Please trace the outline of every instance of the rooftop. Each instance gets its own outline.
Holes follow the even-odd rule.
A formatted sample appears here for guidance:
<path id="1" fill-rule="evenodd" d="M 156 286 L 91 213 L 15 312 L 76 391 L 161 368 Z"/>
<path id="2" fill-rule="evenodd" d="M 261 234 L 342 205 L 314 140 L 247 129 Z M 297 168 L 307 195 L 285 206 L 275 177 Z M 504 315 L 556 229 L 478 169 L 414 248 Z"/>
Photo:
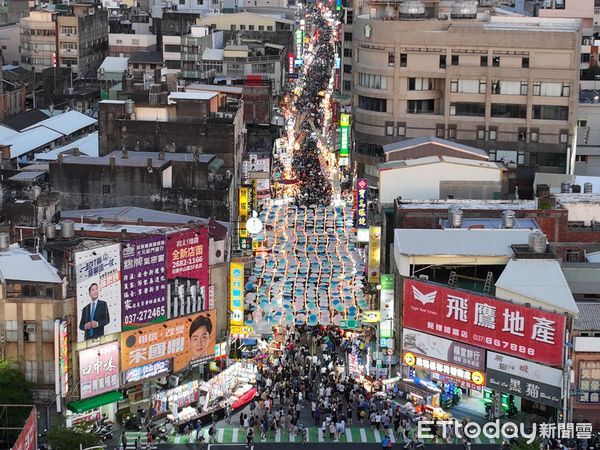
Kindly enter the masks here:
<path id="1" fill-rule="evenodd" d="M 11 145 L 11 158 L 19 157 L 32 151 L 45 146 L 64 136 L 63 134 L 45 127 L 43 126 L 38 126 L 31 129 L 12 136 L 8 138 L 1 139 L 0 144 L 5 145 Z"/>
<path id="2" fill-rule="evenodd" d="M 528 244 L 528 236 L 531 230 L 499 229 L 394 229 L 394 246 L 397 253 L 412 256 L 499 256 L 512 257 L 514 253 L 511 247 L 512 244 Z"/>
<path id="3" fill-rule="evenodd" d="M 530 200 L 471 200 L 449 199 L 451 200 L 403 200 L 397 203 L 398 209 L 447 209 L 451 206 L 459 206 L 466 210 L 472 209 L 475 210 L 533 210 L 537 209 L 536 201 Z"/>
<path id="4" fill-rule="evenodd" d="M 206 48 L 203 53 L 202 58 L 203 61 L 222 61 L 224 56 L 224 49 L 218 49 Z"/>
<path id="5" fill-rule="evenodd" d="M 414 138 L 395 142 L 383 146 L 383 150 L 386 154 L 398 152 L 401 152 L 429 144 L 439 147 L 461 152 L 483 158 L 488 161 L 488 155 L 486 151 L 481 149 L 465 145 L 431 136 L 421 136 Z"/>
<path id="6" fill-rule="evenodd" d="M 218 85 L 212 85 L 206 84 L 194 83 L 186 86 L 186 92 L 195 92 L 199 91 L 210 92 L 216 92 L 228 94 L 236 94 L 243 95 L 243 87 L 238 86 Z"/>
<path id="7" fill-rule="evenodd" d="M 108 155 L 100 157 L 82 156 L 73 156 L 63 160 L 63 164 L 79 164 L 105 166 L 110 165 L 110 158 L 114 157 L 117 166 L 140 167 L 144 167 L 148 164 L 148 160 L 152 158 L 152 166 L 159 167 L 170 161 L 187 162 L 197 161 L 201 163 L 208 164 L 216 155 L 210 154 L 174 153 L 166 152 L 162 153 L 163 159 L 160 159 L 161 152 L 144 152 L 128 151 L 127 156 L 123 157 L 123 151 L 114 151 Z"/>
<path id="8" fill-rule="evenodd" d="M 47 262 L 41 254 L 33 253 L 19 247 L 18 244 L 12 244 L 7 251 L 0 251 L 0 273 L 3 279 L 9 281 L 23 281 L 47 283 L 62 283 L 62 280 L 58 273 L 57 269 Z"/>
<path id="9" fill-rule="evenodd" d="M 45 177 L 48 172 L 27 171 L 23 171 L 16 174 L 7 179 L 10 181 L 31 182 L 36 181 Z"/>
<path id="10" fill-rule="evenodd" d="M 128 67 L 127 68 L 129 57 L 112 57 L 108 56 L 110 57 L 106 57 L 99 67 L 97 72 L 102 73 L 102 69 L 106 72 L 121 73 L 127 71 Z"/>
<path id="11" fill-rule="evenodd" d="M 521 260 L 510 259 L 506 266 L 495 284 L 497 297 L 522 303 L 524 297 L 532 300 L 532 304 L 548 309 L 577 315 L 579 311 L 558 261 L 545 259 L 529 259 Z"/>
<path id="12" fill-rule="evenodd" d="M 546 184 L 550 186 L 550 193 L 561 193 L 561 182 L 567 182 L 573 185 L 579 185 L 582 192 L 585 183 L 588 182 L 592 183 L 592 191 L 596 193 L 600 193 L 600 177 L 596 176 L 570 175 L 566 174 L 536 173 L 534 179 L 534 187 L 540 184 Z M 579 145 L 578 147 L 578 155 L 579 153 Z"/>
<path id="13" fill-rule="evenodd" d="M 467 229 L 471 228 L 492 229 L 503 229 L 503 222 L 502 218 L 462 218 L 462 226 L 459 228 Z M 513 229 L 526 229 L 533 230 L 539 228 L 534 218 L 514 218 Z M 442 228 L 452 228 L 449 219 L 445 219 L 442 224 Z"/>
<path id="14" fill-rule="evenodd" d="M 163 64 L 163 55 L 162 51 L 142 51 L 138 52 L 132 53 L 128 60 L 128 64 L 137 63 L 154 63 Z"/>
<path id="15" fill-rule="evenodd" d="M 467 159 L 445 156 L 429 156 L 410 160 L 392 161 L 378 164 L 379 171 L 392 170 L 426 165 L 443 163 L 478 167 L 496 170 L 505 170 L 505 167 L 503 163 Z"/>
<path id="16" fill-rule="evenodd" d="M 578 302 L 577 304 L 579 308 L 579 317 L 574 321 L 573 328 L 574 330 L 583 331 L 600 331 L 600 303 L 594 302 Z"/>
<path id="17" fill-rule="evenodd" d="M 555 195 L 557 202 L 562 204 L 573 203 L 581 203 L 596 204 L 600 203 L 600 193 L 582 194 L 584 193 L 557 193 Z"/>
<path id="18" fill-rule="evenodd" d="M 198 100 L 207 101 L 219 95 L 215 92 L 199 91 L 195 91 L 193 92 L 173 92 L 169 94 L 168 99 L 169 101 L 174 100 Z"/>
<path id="19" fill-rule="evenodd" d="M 61 114 L 43 120 L 34 125 L 24 129 L 22 132 L 30 130 L 38 126 L 43 126 L 65 135 L 70 135 L 87 127 L 97 124 L 97 120 L 91 117 L 74 110 L 70 110 Z"/>
<path id="20" fill-rule="evenodd" d="M 82 155 L 89 156 L 98 157 L 99 153 L 99 147 L 98 132 L 96 131 L 81 138 L 45 153 L 40 153 L 36 154 L 36 160 L 49 161 L 58 159 L 58 155 L 65 154 L 73 155 L 74 150 L 77 148 Z"/>
<path id="21" fill-rule="evenodd" d="M 562 263 L 562 271 L 573 294 L 578 294 L 582 295 L 589 294 L 594 294 L 600 296 L 600 262 L 594 263 Z"/>
<path id="22" fill-rule="evenodd" d="M 36 124 L 41 121 L 47 119 L 49 116 L 43 112 L 38 109 L 33 109 L 17 114 L 6 119 L 2 123 L 2 124 L 14 130 L 19 131 Z"/>

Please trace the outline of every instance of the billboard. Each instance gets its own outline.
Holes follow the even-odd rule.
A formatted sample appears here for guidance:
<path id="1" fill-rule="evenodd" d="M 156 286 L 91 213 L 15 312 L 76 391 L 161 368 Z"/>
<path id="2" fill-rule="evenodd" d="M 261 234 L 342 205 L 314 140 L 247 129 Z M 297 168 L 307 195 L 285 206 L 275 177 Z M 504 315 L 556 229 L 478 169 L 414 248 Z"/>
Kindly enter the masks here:
<path id="1" fill-rule="evenodd" d="M 138 367 L 132 368 L 124 372 L 125 384 L 135 383 L 150 378 L 159 377 L 170 373 L 171 369 L 171 362 L 168 358 L 167 360 L 158 361 Z"/>
<path id="2" fill-rule="evenodd" d="M 38 450 L 37 439 L 37 411 L 34 406 L 29 416 L 14 445 L 13 444 L 12 450 Z"/>
<path id="3" fill-rule="evenodd" d="M 485 374 L 479 371 L 457 366 L 451 363 L 438 361 L 434 359 L 404 351 L 403 356 L 403 360 L 409 367 L 429 370 L 438 374 L 446 376 L 460 381 L 468 387 L 480 390 L 485 384 Z"/>
<path id="4" fill-rule="evenodd" d="M 368 184 L 366 179 L 357 179 L 357 213 L 356 228 L 369 228 L 368 221 Z"/>
<path id="5" fill-rule="evenodd" d="M 381 317 L 380 334 L 380 338 L 392 338 L 394 335 L 394 315 L 395 303 L 394 299 L 395 295 L 395 276 L 392 274 L 382 274 L 381 277 L 380 304 Z"/>
<path id="6" fill-rule="evenodd" d="M 59 340 L 58 344 L 59 348 L 59 368 L 61 392 L 63 397 L 66 397 L 69 391 L 69 373 L 70 369 L 69 338 L 69 323 L 66 321 L 58 321 L 58 332 Z"/>
<path id="7" fill-rule="evenodd" d="M 118 342 L 112 342 L 110 343 L 79 351 L 80 398 L 84 399 L 115 390 L 119 388 L 119 347 Z"/>
<path id="8" fill-rule="evenodd" d="M 214 353 L 216 341 L 216 310 L 211 310 L 200 313 L 176 318 L 159 324 L 155 324 L 134 330 L 123 332 L 121 336 L 121 366 L 124 371 L 167 359 L 173 359 L 172 367 L 174 371 L 180 371 L 191 365 L 200 364 L 214 359 Z"/>
<path id="9" fill-rule="evenodd" d="M 303 49 L 304 35 L 304 31 L 301 29 L 296 29 L 295 33 L 296 65 L 301 65 L 302 63 Z"/>
<path id="10" fill-rule="evenodd" d="M 548 385 L 562 387 L 563 383 L 563 371 L 558 369 L 546 366 L 529 361 L 489 351 L 487 355 L 487 368 L 491 369 L 528 379 L 532 379 Z"/>
<path id="11" fill-rule="evenodd" d="M 340 154 L 339 152 L 340 160 L 339 165 L 348 165 L 350 141 L 350 114 L 345 113 L 341 113 L 340 116 Z"/>
<path id="12" fill-rule="evenodd" d="M 154 323 L 163 321 L 166 317 L 167 297 L 167 289 L 165 255 L 165 236 L 157 235 L 135 239 L 123 244 L 122 251 L 122 320 L 123 330 L 131 329 L 150 322 Z"/>
<path id="13" fill-rule="evenodd" d="M 558 387 L 544 384 L 534 379 L 524 378 L 488 368 L 486 386 L 491 389 L 502 392 L 519 396 L 519 397 L 558 408 L 561 406 L 561 396 L 562 390 Z"/>
<path id="14" fill-rule="evenodd" d="M 170 317 L 188 314 L 208 309 L 209 263 L 209 243 L 207 227 L 200 227 L 177 232 L 167 235 L 166 240 L 166 271 L 168 280 L 179 279 L 171 288 L 175 300 Z"/>
<path id="15" fill-rule="evenodd" d="M 77 298 L 78 328 L 77 341 L 81 342 L 121 331 L 121 284 L 120 243 L 74 253 Z"/>
<path id="16" fill-rule="evenodd" d="M 561 365 L 563 361 L 563 347 L 565 336 L 565 316 L 515 304 L 494 298 L 453 289 L 449 287 L 421 281 L 405 279 L 404 287 L 403 326 L 458 341 L 551 365 Z"/>
<path id="17" fill-rule="evenodd" d="M 248 218 L 249 210 L 249 197 L 250 195 L 248 187 L 239 187 L 239 202 L 238 206 L 239 226 L 239 235 L 240 239 L 248 237 L 248 233 L 246 229 L 246 222 Z"/>
<path id="18" fill-rule="evenodd" d="M 371 226 L 369 229 L 369 254 L 368 277 L 368 282 L 371 283 L 378 284 L 380 280 L 380 256 L 381 226 Z"/>
<path id="19" fill-rule="evenodd" d="M 235 326 L 239 326 L 244 324 L 244 263 L 230 263 L 230 309 L 231 313 L 230 320 L 230 325 Z"/>
<path id="20" fill-rule="evenodd" d="M 485 371 L 486 351 L 480 348 L 474 347 L 468 344 L 457 342 L 406 328 L 403 328 L 403 350 L 428 357 L 455 364 L 468 368 L 481 371 Z"/>

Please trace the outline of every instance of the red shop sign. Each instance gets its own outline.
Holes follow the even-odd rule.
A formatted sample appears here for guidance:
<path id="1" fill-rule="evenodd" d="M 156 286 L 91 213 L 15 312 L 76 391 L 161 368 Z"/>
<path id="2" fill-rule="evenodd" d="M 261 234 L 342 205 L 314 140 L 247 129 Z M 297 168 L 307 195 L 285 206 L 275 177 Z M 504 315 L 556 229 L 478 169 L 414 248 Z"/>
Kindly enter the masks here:
<path id="1" fill-rule="evenodd" d="M 566 318 L 562 315 L 515 304 L 495 298 L 475 294 L 432 283 L 406 279 L 404 285 L 403 326 L 500 352 L 551 365 L 561 365 L 563 361 L 563 348 L 565 336 Z"/>

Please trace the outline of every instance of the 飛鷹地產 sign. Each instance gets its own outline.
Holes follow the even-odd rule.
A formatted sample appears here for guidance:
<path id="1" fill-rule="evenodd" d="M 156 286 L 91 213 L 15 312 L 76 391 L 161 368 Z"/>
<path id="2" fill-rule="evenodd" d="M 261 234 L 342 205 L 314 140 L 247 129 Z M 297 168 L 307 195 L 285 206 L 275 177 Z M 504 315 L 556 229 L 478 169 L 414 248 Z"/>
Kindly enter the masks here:
<path id="1" fill-rule="evenodd" d="M 494 298 L 454 289 L 440 285 L 406 278 L 404 285 L 403 326 L 480 347 L 526 358 L 526 359 L 552 365 L 561 365 L 563 361 L 563 350 L 566 322 L 564 316 L 512 303 Z"/>
<path id="2" fill-rule="evenodd" d="M 158 361 L 173 358 L 173 370 L 177 372 L 189 366 L 203 363 L 214 359 L 214 354 L 216 339 L 216 310 L 210 310 L 201 313 L 180 317 L 161 323 L 121 333 L 121 366 L 123 371 Z"/>

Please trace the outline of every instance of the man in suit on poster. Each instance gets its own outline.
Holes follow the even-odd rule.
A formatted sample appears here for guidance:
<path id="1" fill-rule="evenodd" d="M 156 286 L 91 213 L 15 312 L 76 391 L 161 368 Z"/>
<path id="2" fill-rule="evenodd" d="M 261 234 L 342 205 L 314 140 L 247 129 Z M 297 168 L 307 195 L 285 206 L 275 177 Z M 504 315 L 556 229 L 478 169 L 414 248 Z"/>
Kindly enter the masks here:
<path id="1" fill-rule="evenodd" d="M 90 303 L 85 306 L 81 312 L 81 317 L 79 325 L 79 329 L 85 332 L 85 340 L 95 339 L 104 335 L 104 328 L 110 321 L 110 319 L 107 302 L 99 299 L 99 288 L 97 283 L 92 283 L 88 290 L 90 298 Z"/>

